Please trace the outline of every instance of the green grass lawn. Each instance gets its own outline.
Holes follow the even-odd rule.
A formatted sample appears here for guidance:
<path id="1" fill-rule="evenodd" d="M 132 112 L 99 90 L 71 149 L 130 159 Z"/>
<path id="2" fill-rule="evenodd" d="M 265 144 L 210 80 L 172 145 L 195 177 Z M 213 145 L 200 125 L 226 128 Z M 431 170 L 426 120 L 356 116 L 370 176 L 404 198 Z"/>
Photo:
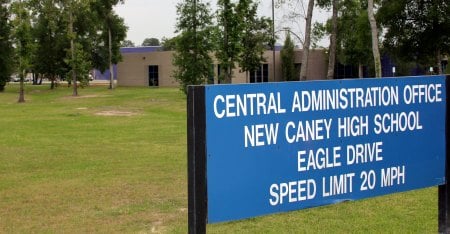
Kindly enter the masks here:
<path id="1" fill-rule="evenodd" d="M 63 86 L 51 91 L 48 86 L 26 86 L 26 103 L 18 105 L 18 85 L 8 85 L 4 93 L 0 93 L 0 233 L 187 233 L 187 182 L 186 97 L 176 88 L 118 88 L 112 92 L 103 86 L 79 89 L 80 97 L 71 97 L 72 90 Z M 221 224 L 207 225 L 208 233 L 423 233 L 437 233 L 437 187 L 329 206 L 261 217 Z"/>

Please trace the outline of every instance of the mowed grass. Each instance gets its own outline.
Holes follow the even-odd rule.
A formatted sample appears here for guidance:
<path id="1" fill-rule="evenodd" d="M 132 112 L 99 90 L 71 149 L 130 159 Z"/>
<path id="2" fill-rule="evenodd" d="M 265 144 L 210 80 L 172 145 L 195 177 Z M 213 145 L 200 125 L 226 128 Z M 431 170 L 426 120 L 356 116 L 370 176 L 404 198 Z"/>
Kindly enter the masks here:
<path id="1" fill-rule="evenodd" d="M 72 90 L 63 86 L 51 91 L 48 86 L 26 86 L 26 103 L 18 105 L 18 86 L 9 84 L 4 93 L 0 93 L 0 233 L 187 233 L 187 182 L 186 97 L 176 88 L 118 88 L 112 91 L 103 86 L 79 89 L 80 97 L 71 97 Z M 410 192 L 281 214 L 271 215 L 227 223 L 208 225 L 207 233 L 433 233 L 437 232 L 437 187 Z"/>

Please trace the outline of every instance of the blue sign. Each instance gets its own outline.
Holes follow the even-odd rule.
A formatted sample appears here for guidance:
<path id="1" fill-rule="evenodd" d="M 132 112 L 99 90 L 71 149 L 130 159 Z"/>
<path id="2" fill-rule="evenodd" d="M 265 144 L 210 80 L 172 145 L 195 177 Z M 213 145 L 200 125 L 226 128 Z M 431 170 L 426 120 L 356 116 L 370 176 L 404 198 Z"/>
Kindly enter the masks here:
<path id="1" fill-rule="evenodd" d="M 439 185 L 445 184 L 445 115 L 446 93 L 444 76 L 320 81 L 210 86 L 205 87 L 208 222 L 212 223 L 247 218 L 267 214 L 301 209 Z"/>

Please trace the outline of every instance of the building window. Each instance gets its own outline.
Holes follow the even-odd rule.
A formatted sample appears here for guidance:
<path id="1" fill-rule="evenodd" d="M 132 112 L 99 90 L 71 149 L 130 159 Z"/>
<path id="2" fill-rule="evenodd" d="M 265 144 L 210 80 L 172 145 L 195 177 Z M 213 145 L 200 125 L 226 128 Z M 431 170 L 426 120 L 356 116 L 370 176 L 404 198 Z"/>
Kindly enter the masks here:
<path id="1" fill-rule="evenodd" d="M 250 72 L 250 83 L 255 83 L 268 82 L 268 75 L 269 73 L 268 64 L 261 64 L 261 65 L 258 70 Z"/>
<path id="2" fill-rule="evenodd" d="M 156 65 L 150 65 L 149 68 L 149 76 L 148 74 L 149 80 L 149 86 L 159 86 L 159 81 L 158 66 Z"/>

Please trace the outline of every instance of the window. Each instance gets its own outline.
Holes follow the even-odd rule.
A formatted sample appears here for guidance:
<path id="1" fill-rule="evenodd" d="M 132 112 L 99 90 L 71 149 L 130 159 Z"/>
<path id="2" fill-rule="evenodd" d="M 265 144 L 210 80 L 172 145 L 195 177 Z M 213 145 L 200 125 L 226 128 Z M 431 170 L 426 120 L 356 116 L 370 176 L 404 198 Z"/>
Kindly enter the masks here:
<path id="1" fill-rule="evenodd" d="M 149 86 L 159 86 L 159 81 L 158 66 L 156 65 L 153 65 L 149 66 L 149 76 L 148 74 L 149 80 Z"/>
<path id="2" fill-rule="evenodd" d="M 250 83 L 255 83 L 268 82 L 268 75 L 269 73 L 268 64 L 261 64 L 261 65 L 258 70 L 250 72 Z"/>

